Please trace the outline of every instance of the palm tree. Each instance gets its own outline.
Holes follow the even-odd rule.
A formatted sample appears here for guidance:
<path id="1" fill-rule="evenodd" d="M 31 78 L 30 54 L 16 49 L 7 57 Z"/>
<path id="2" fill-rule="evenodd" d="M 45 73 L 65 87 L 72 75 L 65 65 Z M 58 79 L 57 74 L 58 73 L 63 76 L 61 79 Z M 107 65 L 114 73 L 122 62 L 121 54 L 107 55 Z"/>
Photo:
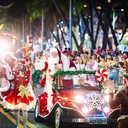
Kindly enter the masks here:
<path id="1" fill-rule="evenodd" d="M 51 34 L 52 33 L 56 40 L 60 42 L 61 37 L 60 39 L 59 35 L 55 35 L 53 32 L 54 30 L 58 31 L 61 27 L 59 23 L 62 21 L 67 28 L 69 28 L 69 0 L 63 0 L 65 1 L 59 0 L 18 0 L 20 1 L 13 0 L 14 3 L 12 7 L 8 9 L 8 11 L 6 14 L 9 21 L 13 21 L 14 26 L 20 26 L 14 28 L 18 28 L 17 31 L 21 30 L 21 24 L 24 24 L 25 28 L 24 32 L 28 34 L 29 33 L 33 30 L 40 34 L 42 22 L 42 14 L 44 14 L 44 35 L 47 39 L 50 38 Z M 106 49 L 107 43 L 111 49 L 111 45 L 109 41 L 108 34 L 108 29 L 111 29 L 114 40 L 115 45 L 117 45 L 118 44 L 116 38 L 115 33 L 112 27 L 112 21 L 111 19 L 113 3 L 110 4 L 103 0 L 73 0 L 73 24 L 75 27 L 79 25 L 79 29 L 81 28 L 80 24 L 81 20 L 84 24 L 84 29 L 83 27 L 81 33 L 80 32 L 81 42 L 79 46 L 77 39 L 73 32 L 73 38 L 76 46 L 79 51 L 83 43 L 85 31 L 89 34 L 92 45 L 92 48 L 95 49 L 96 47 L 97 40 L 97 36 L 99 33 L 99 28 L 101 28 L 103 32 L 104 36 L 103 41 L 103 48 Z M 95 16 L 100 21 L 98 21 L 96 33 L 94 33 L 94 27 L 93 22 L 94 24 L 94 20 L 93 18 L 95 14 Z M 65 41 L 64 34 L 65 36 L 65 34 L 63 30 L 61 32 L 61 36 L 63 40 L 64 43 Z M 101 10 L 97 10 L 97 6 L 101 5 Z M 85 9 L 83 5 L 85 5 L 85 4 L 89 7 Z M 104 26 L 106 22 L 108 27 Z M 109 9 L 109 13 L 108 15 L 108 11 Z"/>

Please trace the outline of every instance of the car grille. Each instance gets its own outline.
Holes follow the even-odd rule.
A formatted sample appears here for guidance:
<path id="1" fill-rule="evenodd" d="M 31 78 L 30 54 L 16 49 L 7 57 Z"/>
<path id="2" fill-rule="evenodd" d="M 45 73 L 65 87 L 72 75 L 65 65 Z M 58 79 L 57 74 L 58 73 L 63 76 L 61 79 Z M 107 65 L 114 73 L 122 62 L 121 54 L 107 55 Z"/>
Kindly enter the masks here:
<path id="1" fill-rule="evenodd" d="M 100 94 L 94 92 L 94 93 L 85 94 L 84 103 L 85 107 L 88 108 L 89 111 L 93 113 L 97 113 L 98 112 L 99 113 L 102 109 L 102 99 Z"/>

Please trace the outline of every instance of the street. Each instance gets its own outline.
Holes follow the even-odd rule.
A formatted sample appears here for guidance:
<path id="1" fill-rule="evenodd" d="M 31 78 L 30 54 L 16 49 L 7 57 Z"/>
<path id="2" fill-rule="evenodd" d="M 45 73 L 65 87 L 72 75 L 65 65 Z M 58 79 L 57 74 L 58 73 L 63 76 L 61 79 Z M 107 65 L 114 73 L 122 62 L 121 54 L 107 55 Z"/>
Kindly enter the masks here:
<path id="1" fill-rule="evenodd" d="M 0 109 L 0 128 L 16 128 L 15 124 L 16 125 L 15 119 L 14 112 L 5 112 L 2 108 L 1 106 Z M 27 128 L 55 128 L 51 125 L 46 125 L 35 121 L 34 119 L 34 115 L 33 111 L 31 111 L 28 113 L 28 117 Z M 22 114 L 20 114 L 20 128 L 24 128 L 23 125 L 23 121 Z M 76 126 L 72 125 L 71 126 L 67 125 L 66 128 L 70 127 L 72 128 L 76 128 Z M 90 127 L 77 126 L 77 128 L 79 127 L 80 128 L 90 128 Z M 97 128 L 99 127 L 94 127 L 94 125 L 92 128 Z M 100 128 L 102 128 L 101 125 Z M 108 126 L 107 128 L 109 128 Z"/>
<path id="2" fill-rule="evenodd" d="M 0 108 L 0 128 L 15 128 L 16 126 L 14 125 L 16 125 L 14 112 L 5 112 L 2 108 L 1 106 Z M 28 128 L 43 128 L 41 127 L 45 128 L 49 128 L 48 127 L 40 123 L 34 121 L 33 111 L 30 111 L 28 114 L 28 120 L 27 124 Z M 20 114 L 20 128 L 23 128 L 23 121 L 22 114 Z"/>
<path id="3" fill-rule="evenodd" d="M 7 112 L 4 111 L 1 105 L 0 108 L 0 128 L 13 128 L 17 127 L 14 125 L 16 125 L 15 118 L 15 113 L 13 111 Z M 28 120 L 27 124 L 28 128 L 51 128 L 41 123 L 35 121 L 34 118 L 34 108 L 32 111 L 31 109 L 28 113 Z M 43 90 L 39 88 L 35 88 L 35 92 L 36 98 L 42 91 Z M 23 128 L 23 122 L 22 113 L 21 111 L 20 118 L 20 128 Z"/>
<path id="4" fill-rule="evenodd" d="M 14 111 L 5 112 L 2 107 L 1 105 L 0 107 L 0 128 L 16 128 L 15 115 Z M 38 122 L 37 123 L 34 119 L 34 108 L 32 111 L 31 109 L 28 113 L 28 117 L 27 128 L 54 128 L 54 124 L 46 124 L 48 125 Z M 85 126 L 84 124 L 82 125 L 75 124 L 74 126 L 74 124 L 70 125 L 69 124 L 64 127 L 66 128 L 70 127 L 73 128 L 91 128 L 89 127 L 93 128 L 97 128 L 100 126 L 95 127 L 97 126 Z M 36 97 L 42 93 L 43 89 L 44 88 L 36 87 L 34 90 Z M 22 111 L 20 114 L 20 128 L 24 128 L 23 125 Z M 106 126 L 106 128 L 110 128 L 108 127 Z M 99 127 L 102 128 L 102 126 Z"/>

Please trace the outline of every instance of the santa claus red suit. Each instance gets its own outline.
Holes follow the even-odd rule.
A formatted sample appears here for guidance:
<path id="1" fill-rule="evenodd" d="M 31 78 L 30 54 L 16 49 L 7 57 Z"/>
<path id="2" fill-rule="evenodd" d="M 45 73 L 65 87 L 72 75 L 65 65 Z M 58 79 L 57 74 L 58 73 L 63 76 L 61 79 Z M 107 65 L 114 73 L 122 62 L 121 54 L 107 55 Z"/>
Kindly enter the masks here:
<path id="1" fill-rule="evenodd" d="M 46 102 L 45 102 L 47 105 L 46 113 L 48 113 L 52 106 L 53 94 L 53 88 L 52 84 L 53 80 L 53 76 L 58 70 L 62 70 L 67 71 L 65 70 L 70 70 L 71 68 L 74 69 L 76 68 L 74 64 L 67 56 L 62 53 L 61 53 L 59 49 L 54 47 L 55 48 L 51 48 L 49 54 L 49 56 L 45 60 L 42 65 L 44 66 L 42 67 L 41 68 L 41 69 L 44 73 L 45 71 L 45 74 L 41 81 L 40 80 L 39 84 L 44 87 L 44 95 L 46 95 L 47 99 L 46 97 Z M 40 67 L 40 65 L 38 62 L 38 66 Z M 37 69 L 40 69 L 37 66 L 36 64 Z"/>

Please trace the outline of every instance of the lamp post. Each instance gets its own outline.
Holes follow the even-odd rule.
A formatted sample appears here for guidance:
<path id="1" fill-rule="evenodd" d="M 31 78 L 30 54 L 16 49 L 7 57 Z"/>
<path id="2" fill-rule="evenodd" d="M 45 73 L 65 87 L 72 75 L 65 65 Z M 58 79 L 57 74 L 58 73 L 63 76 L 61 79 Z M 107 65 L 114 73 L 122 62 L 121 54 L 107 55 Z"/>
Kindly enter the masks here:
<path id="1" fill-rule="evenodd" d="M 69 10 L 70 8 L 69 13 L 69 38 L 70 48 L 72 51 L 72 10 L 73 12 L 72 0 L 70 0 L 70 3 Z"/>

